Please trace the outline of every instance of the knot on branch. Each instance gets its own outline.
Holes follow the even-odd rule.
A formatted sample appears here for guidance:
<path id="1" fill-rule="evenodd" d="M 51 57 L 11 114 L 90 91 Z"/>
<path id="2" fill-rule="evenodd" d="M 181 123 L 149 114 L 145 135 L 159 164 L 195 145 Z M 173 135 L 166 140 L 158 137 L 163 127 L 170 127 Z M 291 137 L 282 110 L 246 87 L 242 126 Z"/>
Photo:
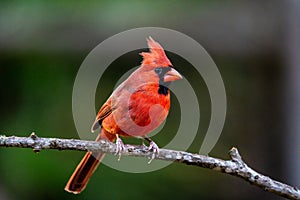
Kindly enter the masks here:
<path id="1" fill-rule="evenodd" d="M 229 152 L 229 156 L 230 155 L 232 161 L 238 163 L 242 164 L 243 163 L 241 155 L 239 153 L 237 148 L 234 147 L 233 146 Z"/>
<path id="2" fill-rule="evenodd" d="M 40 152 L 42 148 L 40 147 L 39 142 L 38 143 L 39 137 L 33 132 L 32 132 L 29 137 L 34 141 L 34 144 L 31 146 L 33 146 L 33 150 L 35 153 L 39 153 Z"/>

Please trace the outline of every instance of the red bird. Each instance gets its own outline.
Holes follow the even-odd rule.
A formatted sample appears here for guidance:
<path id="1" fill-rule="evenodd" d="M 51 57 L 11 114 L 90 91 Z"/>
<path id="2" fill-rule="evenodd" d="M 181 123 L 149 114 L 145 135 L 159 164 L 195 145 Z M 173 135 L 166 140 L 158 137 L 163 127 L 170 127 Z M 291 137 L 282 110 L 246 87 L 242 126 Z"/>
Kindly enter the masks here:
<path id="1" fill-rule="evenodd" d="M 143 60 L 141 66 L 128 77 L 111 95 L 100 109 L 90 131 L 94 132 L 97 128 L 101 127 L 101 131 L 96 140 L 96 141 L 103 140 L 116 141 L 120 155 L 123 144 L 119 136 L 143 137 L 150 142 L 149 148 L 155 153 L 159 152 L 156 144 L 145 136 L 159 126 L 164 121 L 168 114 L 170 106 L 170 92 L 167 87 L 171 82 L 182 78 L 180 74 L 173 68 L 162 47 L 150 37 L 147 40 L 150 52 L 142 52 Z M 70 178 L 65 188 L 66 191 L 77 194 L 84 190 L 87 184 L 89 179 L 100 163 L 105 154 L 99 153 L 87 152 L 79 164 Z"/>

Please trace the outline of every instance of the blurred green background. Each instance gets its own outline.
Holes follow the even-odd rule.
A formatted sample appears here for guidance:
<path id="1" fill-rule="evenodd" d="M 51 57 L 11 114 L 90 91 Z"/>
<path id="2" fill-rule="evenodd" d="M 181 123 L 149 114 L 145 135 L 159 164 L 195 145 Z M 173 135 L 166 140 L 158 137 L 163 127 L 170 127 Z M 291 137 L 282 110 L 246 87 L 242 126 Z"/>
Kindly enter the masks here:
<path id="1" fill-rule="evenodd" d="M 72 89 L 77 71 L 85 57 L 94 47 L 107 38 L 122 31 L 137 27 L 154 26 L 173 29 L 189 35 L 203 45 L 215 61 L 223 78 L 227 94 L 228 106 L 227 116 L 223 132 L 217 144 L 210 155 L 228 160 L 227 152 L 233 146 L 238 147 L 245 161 L 253 168 L 278 180 L 299 186 L 299 136 L 299 127 L 296 118 L 299 114 L 299 106 L 295 108 L 299 91 L 298 70 L 299 30 L 296 25 L 298 20 L 297 15 L 298 2 L 274 0 L 212 1 L 202 1 L 93 1 L 89 2 L 73 1 L 0 1 L 0 134 L 23 136 L 27 136 L 34 131 L 40 137 L 78 138 L 72 118 Z M 161 170 L 149 173 L 135 174 L 120 172 L 103 165 L 95 173 L 85 191 L 77 196 L 67 193 L 63 189 L 69 177 L 82 156 L 82 152 L 46 150 L 34 155 L 31 149 L 0 148 L 0 200 L 35 199 L 182 199 L 282 199 L 234 177 L 209 170 L 180 164 L 173 164 Z M 188 70 L 188 64 L 169 52 L 172 61 L 179 71 L 192 82 L 200 102 L 201 118 L 199 133 L 188 151 L 198 152 L 210 119 L 210 101 L 205 84 L 200 76 Z M 100 106 L 111 92 L 117 80 L 113 80 L 110 74 L 119 77 L 128 69 L 140 63 L 139 51 L 134 51 L 123 56 L 111 64 L 106 77 L 101 79 L 101 84 L 107 86 L 97 92 L 96 105 Z M 165 145 L 172 137 L 171 133 L 177 129 L 179 103 L 173 98 L 171 114 L 163 131 L 153 139 L 161 146 Z"/>

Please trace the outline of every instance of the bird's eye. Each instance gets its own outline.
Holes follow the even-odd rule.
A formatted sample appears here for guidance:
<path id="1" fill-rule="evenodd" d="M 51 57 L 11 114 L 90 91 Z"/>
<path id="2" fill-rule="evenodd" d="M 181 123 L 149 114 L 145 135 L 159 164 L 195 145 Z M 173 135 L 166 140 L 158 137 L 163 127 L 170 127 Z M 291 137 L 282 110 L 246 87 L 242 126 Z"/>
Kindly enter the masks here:
<path id="1" fill-rule="evenodd" d="M 160 67 L 158 67 L 154 69 L 155 73 L 160 74 L 162 73 L 162 68 Z"/>

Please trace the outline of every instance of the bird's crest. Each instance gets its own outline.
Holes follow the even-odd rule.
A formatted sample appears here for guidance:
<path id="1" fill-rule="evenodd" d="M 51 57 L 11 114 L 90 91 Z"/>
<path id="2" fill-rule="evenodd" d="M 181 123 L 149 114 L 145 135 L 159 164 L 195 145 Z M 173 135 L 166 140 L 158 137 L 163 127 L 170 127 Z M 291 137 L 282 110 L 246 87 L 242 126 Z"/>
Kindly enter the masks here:
<path id="1" fill-rule="evenodd" d="M 143 58 L 142 65 L 146 65 L 153 64 L 157 66 L 164 67 L 172 66 L 172 64 L 168 58 L 167 57 L 164 50 L 161 45 L 157 42 L 151 37 L 150 36 L 147 40 L 148 46 L 150 50 L 150 52 L 143 52 L 139 54 L 143 56 Z"/>

